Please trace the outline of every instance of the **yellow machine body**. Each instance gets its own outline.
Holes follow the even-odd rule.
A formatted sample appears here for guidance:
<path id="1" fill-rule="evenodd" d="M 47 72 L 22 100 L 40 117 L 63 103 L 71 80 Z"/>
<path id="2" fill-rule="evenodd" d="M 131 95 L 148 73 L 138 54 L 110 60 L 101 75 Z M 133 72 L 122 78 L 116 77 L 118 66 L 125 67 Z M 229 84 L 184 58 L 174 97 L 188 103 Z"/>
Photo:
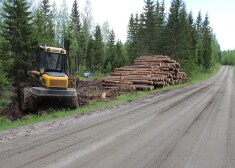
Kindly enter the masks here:
<path id="1" fill-rule="evenodd" d="M 52 76 L 45 74 L 43 74 L 42 77 L 42 85 L 48 88 L 68 88 L 68 77 L 66 76 L 62 77 L 58 77 Z"/>

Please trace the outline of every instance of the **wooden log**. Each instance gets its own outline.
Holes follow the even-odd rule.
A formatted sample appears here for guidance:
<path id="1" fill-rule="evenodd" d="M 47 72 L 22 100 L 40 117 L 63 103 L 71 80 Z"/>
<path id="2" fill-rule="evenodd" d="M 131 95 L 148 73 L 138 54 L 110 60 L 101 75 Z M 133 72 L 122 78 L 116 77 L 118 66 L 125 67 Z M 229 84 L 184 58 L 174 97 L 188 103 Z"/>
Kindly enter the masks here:
<path id="1" fill-rule="evenodd" d="M 131 86 L 135 87 L 136 90 L 153 90 L 154 88 L 154 86 L 152 85 L 133 85 Z"/>
<path id="2" fill-rule="evenodd" d="M 130 81 L 134 84 L 140 84 L 153 85 L 154 84 L 153 81 L 141 80 L 132 80 Z"/>
<path id="3" fill-rule="evenodd" d="M 132 82 L 125 80 L 118 81 L 116 80 L 104 80 L 103 83 L 117 84 L 125 84 L 129 85 L 133 83 Z"/>
<path id="4" fill-rule="evenodd" d="M 157 82 L 154 82 L 154 85 L 159 86 L 166 86 L 167 82 L 161 81 Z"/>

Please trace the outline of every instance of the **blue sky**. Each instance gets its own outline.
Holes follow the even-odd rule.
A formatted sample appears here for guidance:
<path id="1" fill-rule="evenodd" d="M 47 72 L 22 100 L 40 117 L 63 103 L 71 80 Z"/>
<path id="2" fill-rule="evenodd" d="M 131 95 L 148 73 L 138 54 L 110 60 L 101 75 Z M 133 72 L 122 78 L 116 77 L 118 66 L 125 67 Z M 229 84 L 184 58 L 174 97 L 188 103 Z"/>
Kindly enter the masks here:
<path id="1" fill-rule="evenodd" d="M 194 15 L 195 20 L 200 9 L 204 17 L 208 11 L 211 27 L 213 28 L 213 32 L 215 33 L 222 50 L 235 49 L 235 0 L 185 0 L 186 5 L 188 11 L 193 11 Z M 106 21 L 108 21 L 111 29 L 114 29 L 117 38 L 123 41 L 125 41 L 127 34 L 127 26 L 131 13 L 142 12 L 144 5 L 144 0 L 90 0 L 93 13 L 94 22 L 102 25 Z M 84 7 L 85 0 L 78 0 L 80 11 L 83 11 Z M 168 11 L 170 6 L 171 0 L 165 0 L 166 7 Z M 74 0 L 66 0 L 70 9 Z M 63 0 L 57 0 L 58 3 Z"/>

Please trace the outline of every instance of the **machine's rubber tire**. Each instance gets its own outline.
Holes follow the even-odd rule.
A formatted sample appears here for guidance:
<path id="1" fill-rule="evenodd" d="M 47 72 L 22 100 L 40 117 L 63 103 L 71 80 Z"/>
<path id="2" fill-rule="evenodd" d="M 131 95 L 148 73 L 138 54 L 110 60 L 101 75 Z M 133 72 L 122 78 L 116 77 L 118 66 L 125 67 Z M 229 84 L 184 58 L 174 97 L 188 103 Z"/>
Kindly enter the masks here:
<path id="1" fill-rule="evenodd" d="M 71 109 L 74 109 L 78 108 L 79 104 L 78 106 L 78 97 L 77 96 L 72 98 L 71 98 L 67 100 L 66 106 Z"/>
<path id="2" fill-rule="evenodd" d="M 33 112 L 37 111 L 38 107 L 38 103 L 36 97 L 33 96 L 31 90 L 33 89 L 29 87 L 27 87 L 23 89 L 21 95 L 21 110 L 24 112 Z"/>

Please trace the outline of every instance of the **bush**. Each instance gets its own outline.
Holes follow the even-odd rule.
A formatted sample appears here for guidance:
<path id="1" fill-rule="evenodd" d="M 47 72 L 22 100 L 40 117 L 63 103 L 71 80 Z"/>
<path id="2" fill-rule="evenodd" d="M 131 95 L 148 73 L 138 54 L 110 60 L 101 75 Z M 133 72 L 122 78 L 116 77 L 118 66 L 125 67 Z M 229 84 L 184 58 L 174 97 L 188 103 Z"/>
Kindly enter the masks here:
<path id="1" fill-rule="evenodd" d="M 9 86 L 9 81 L 6 74 L 3 69 L 2 66 L 1 61 L 0 63 L 0 90 L 4 89 L 8 84 Z"/>

